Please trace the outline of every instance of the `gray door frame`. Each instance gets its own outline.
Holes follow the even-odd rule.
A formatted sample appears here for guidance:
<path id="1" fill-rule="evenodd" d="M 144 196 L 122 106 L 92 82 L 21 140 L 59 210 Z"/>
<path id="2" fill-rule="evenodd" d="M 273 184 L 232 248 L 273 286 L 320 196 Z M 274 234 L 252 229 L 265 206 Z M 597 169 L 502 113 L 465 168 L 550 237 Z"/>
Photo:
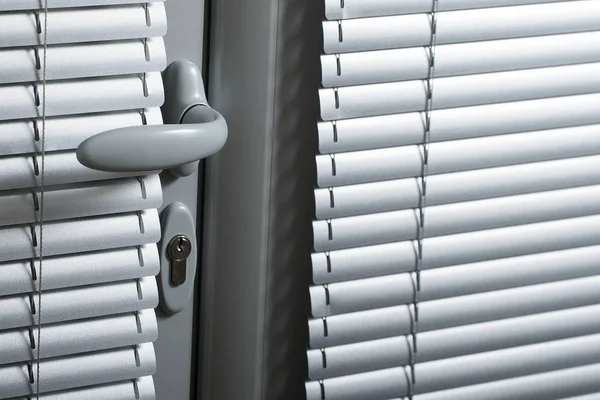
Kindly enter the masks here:
<path id="1" fill-rule="evenodd" d="M 190 299 L 189 304 L 179 313 L 170 316 L 157 309 L 159 335 L 154 347 L 157 359 L 157 371 L 154 377 L 157 400 L 187 400 L 195 397 L 197 355 L 197 319 L 199 308 L 197 299 Z M 206 14 L 204 0 L 170 0 L 165 2 L 168 30 L 164 39 L 169 63 L 177 59 L 186 59 L 202 66 L 205 59 L 204 32 Z M 187 205 L 197 221 L 198 227 L 202 226 L 203 171 L 201 166 L 198 172 L 183 178 L 175 179 L 167 173 L 160 174 L 163 187 L 163 207 L 175 201 L 180 201 Z M 198 235 L 198 244 L 200 247 L 202 238 Z"/>
<path id="2" fill-rule="evenodd" d="M 312 246 L 313 192 L 316 177 L 314 157 L 317 148 L 318 90 L 320 79 L 320 64 L 322 1 L 292 0 L 212 0 L 208 74 L 209 102 L 227 118 L 230 135 L 224 150 L 207 160 L 204 248 L 201 289 L 199 388 L 197 400 L 300 400 L 305 398 L 308 297 Z"/>

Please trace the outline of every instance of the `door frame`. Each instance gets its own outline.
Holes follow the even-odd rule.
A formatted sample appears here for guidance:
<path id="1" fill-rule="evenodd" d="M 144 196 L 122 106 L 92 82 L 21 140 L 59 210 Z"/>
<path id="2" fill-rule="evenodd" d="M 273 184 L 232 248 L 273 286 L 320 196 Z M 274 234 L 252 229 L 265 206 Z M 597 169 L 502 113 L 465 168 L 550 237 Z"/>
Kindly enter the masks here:
<path id="1" fill-rule="evenodd" d="M 318 93 L 320 78 L 321 23 L 324 12 L 322 1 L 290 0 L 218 0 L 212 2 L 208 73 L 209 103 L 226 117 L 229 127 L 229 140 L 221 152 L 207 160 L 206 173 L 204 252 L 202 276 L 198 382 L 200 386 L 196 400 L 305 400 L 304 383 L 307 377 L 306 349 L 308 341 L 307 324 L 314 210 L 313 190 L 316 182 L 315 156 L 317 149 Z"/>

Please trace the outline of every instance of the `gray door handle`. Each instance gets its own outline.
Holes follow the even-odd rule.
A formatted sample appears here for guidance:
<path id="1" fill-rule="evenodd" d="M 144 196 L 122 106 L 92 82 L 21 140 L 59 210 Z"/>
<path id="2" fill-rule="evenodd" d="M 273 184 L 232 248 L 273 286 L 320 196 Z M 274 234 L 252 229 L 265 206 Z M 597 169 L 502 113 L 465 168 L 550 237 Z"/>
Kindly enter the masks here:
<path id="1" fill-rule="evenodd" d="M 172 63 L 166 70 L 164 75 L 165 89 L 165 104 L 162 109 L 165 125 L 147 125 L 121 128 L 102 132 L 91 137 L 81 143 L 77 149 L 76 154 L 80 163 L 89 168 L 109 172 L 142 172 L 169 169 L 177 176 L 185 176 L 193 173 L 197 166 L 197 162 L 219 151 L 225 144 L 228 134 L 227 124 L 222 115 L 208 105 L 199 68 L 189 61 L 180 60 Z"/>

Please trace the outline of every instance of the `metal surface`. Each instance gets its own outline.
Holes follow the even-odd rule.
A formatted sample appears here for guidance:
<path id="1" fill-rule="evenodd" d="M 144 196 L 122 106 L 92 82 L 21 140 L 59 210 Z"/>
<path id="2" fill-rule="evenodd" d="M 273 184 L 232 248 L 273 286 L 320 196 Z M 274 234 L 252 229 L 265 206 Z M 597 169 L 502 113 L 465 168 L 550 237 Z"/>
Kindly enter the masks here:
<path id="1" fill-rule="evenodd" d="M 205 158 L 219 151 L 225 143 L 227 136 L 227 126 L 222 116 L 208 107 L 203 108 L 210 112 L 205 121 L 176 125 L 149 125 L 121 128 L 96 134 L 83 142 L 77 149 L 77 159 L 85 166 L 91 169 L 109 172 L 138 172 L 169 169 Z"/>
<path id="2" fill-rule="evenodd" d="M 194 345 L 192 340 L 195 336 L 194 317 L 197 307 L 193 296 L 187 299 L 184 308 L 177 314 L 169 315 L 158 308 L 157 313 L 159 336 L 155 344 L 155 351 L 157 359 L 157 371 L 154 377 L 157 399 L 178 400 L 188 400 L 195 387 L 195 378 L 191 377 L 194 361 Z M 178 0 L 165 2 L 169 28 L 165 38 L 165 43 L 168 61 L 184 58 L 202 66 L 203 58 L 204 0 Z M 161 178 L 163 189 L 164 204 L 168 205 L 176 201 L 180 201 L 188 205 L 190 214 L 196 223 L 201 226 L 201 213 L 196 212 L 203 209 L 202 198 L 203 183 L 199 179 L 202 175 L 202 170 L 178 179 L 167 173 L 162 174 Z"/>
<path id="3" fill-rule="evenodd" d="M 180 286 L 185 282 L 187 275 L 187 260 L 192 250 L 192 244 L 189 238 L 184 235 L 177 235 L 169 242 L 168 249 L 169 256 L 171 259 L 171 271 L 170 275 L 171 283 L 175 286 Z"/>
<path id="4" fill-rule="evenodd" d="M 210 103 L 227 118 L 231 134 L 225 148 L 207 163 L 206 251 L 203 262 L 202 295 L 200 400 L 304 400 L 307 369 L 305 350 L 308 341 L 306 324 L 311 244 L 311 223 L 314 213 L 312 190 L 315 182 L 314 155 L 317 149 L 317 138 L 320 30 L 324 12 L 321 2 L 298 0 L 260 0 L 254 1 L 222 0 L 213 3 L 210 63 L 208 87 Z"/>
<path id="5" fill-rule="evenodd" d="M 190 175 L 195 171 L 198 161 L 215 153 L 221 149 L 227 140 L 227 124 L 221 115 L 207 105 L 200 69 L 194 63 L 184 60 L 177 60 L 169 65 L 164 74 L 165 94 L 165 103 L 162 108 L 165 124 L 147 125 L 144 110 L 141 114 L 143 126 L 123 127 L 99 133 L 83 141 L 77 148 L 77 158 L 81 164 L 91 169 L 109 172 L 138 172 L 169 169 L 174 169 L 174 176 L 181 177 Z"/>

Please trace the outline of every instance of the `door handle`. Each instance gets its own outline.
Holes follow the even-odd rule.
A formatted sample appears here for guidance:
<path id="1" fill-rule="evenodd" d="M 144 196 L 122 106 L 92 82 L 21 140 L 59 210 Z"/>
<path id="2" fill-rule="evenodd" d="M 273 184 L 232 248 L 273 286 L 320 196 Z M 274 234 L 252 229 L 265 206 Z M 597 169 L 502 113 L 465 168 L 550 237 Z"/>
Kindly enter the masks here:
<path id="1" fill-rule="evenodd" d="M 225 144 L 228 134 L 227 124 L 222 115 L 208 105 L 199 68 L 189 61 L 179 60 L 169 65 L 164 74 L 165 90 L 165 103 L 162 108 L 165 125 L 146 125 L 120 128 L 99 133 L 83 141 L 76 150 L 77 159 L 83 165 L 92 169 L 109 172 L 143 172 L 161 170 L 169 170 L 176 176 L 188 176 L 196 170 L 198 161 L 218 152 Z"/>

